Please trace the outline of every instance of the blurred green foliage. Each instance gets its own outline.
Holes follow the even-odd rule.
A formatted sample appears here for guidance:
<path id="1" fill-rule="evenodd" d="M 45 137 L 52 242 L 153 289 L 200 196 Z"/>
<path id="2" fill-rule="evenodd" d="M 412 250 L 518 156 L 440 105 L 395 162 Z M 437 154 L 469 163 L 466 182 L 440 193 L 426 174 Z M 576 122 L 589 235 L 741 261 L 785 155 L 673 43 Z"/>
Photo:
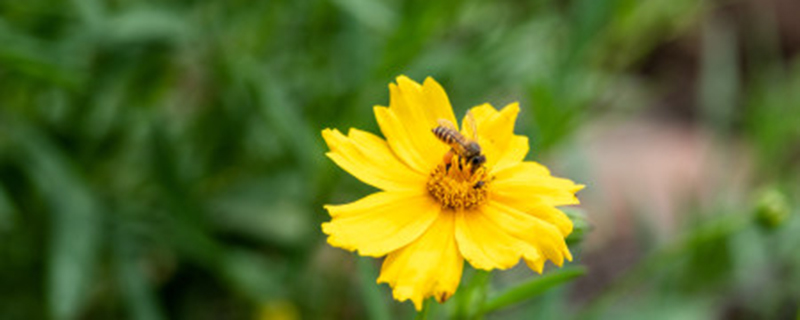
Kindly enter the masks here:
<path id="1" fill-rule="evenodd" d="M 387 84 L 401 73 L 420 81 L 430 74 L 444 85 L 458 113 L 487 100 L 498 106 L 521 99 L 524 107 L 519 131 L 532 137 L 534 159 L 564 143 L 590 118 L 619 111 L 653 90 L 647 82 L 631 81 L 633 71 L 652 51 L 693 25 L 703 24 L 715 4 L 690 0 L 454 1 L 236 1 L 36 0 L 0 2 L 0 288 L 0 319 L 76 318 L 189 319 L 252 318 L 278 304 L 307 319 L 410 317 L 412 310 L 408 304 L 392 303 L 386 286 L 375 286 L 377 269 L 370 259 L 336 255 L 327 250 L 318 224 L 327 219 L 321 204 L 352 201 L 371 191 L 325 160 L 320 129 L 356 127 L 377 132 L 370 106 L 388 103 Z M 800 280 L 799 220 L 789 218 L 784 228 L 762 233 L 746 226 L 686 241 L 655 254 L 635 276 L 631 287 L 649 278 L 650 293 L 637 296 L 638 304 L 608 309 L 590 303 L 584 316 L 635 318 L 701 318 L 714 313 L 713 303 L 732 304 L 746 316 L 776 318 L 796 313 Z M 752 141 L 760 158 L 757 171 L 764 181 L 782 187 L 789 203 L 797 204 L 797 159 L 800 137 L 800 60 L 763 59 L 746 78 L 730 69 L 738 57 L 725 55 L 737 46 L 724 25 L 711 27 L 699 95 L 709 124 L 727 137 L 737 132 Z M 576 315 L 566 292 L 558 291 L 501 315 L 527 318 L 529 314 Z M 682 274 L 692 275 L 690 287 L 669 280 Z M 743 298 L 750 288 L 767 292 L 753 300 Z M 703 262 L 724 257 L 723 271 Z M 581 219 L 581 232 L 570 243 L 576 247 L 587 227 Z M 742 112 L 724 111 L 741 99 Z"/>

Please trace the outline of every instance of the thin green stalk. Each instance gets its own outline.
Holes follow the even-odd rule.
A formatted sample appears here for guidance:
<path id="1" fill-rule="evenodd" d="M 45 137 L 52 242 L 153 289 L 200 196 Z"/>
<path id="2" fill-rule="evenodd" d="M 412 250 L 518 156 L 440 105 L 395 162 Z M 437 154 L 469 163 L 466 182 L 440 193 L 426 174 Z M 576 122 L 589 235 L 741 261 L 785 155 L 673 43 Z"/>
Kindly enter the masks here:
<path id="1" fill-rule="evenodd" d="M 484 304 L 481 313 L 483 314 L 498 310 L 514 304 L 537 296 L 545 292 L 550 289 L 579 277 L 586 273 L 586 268 L 582 267 L 570 267 L 556 270 L 517 286 L 509 289 L 490 299 Z"/>
<path id="2" fill-rule="evenodd" d="M 476 270 L 469 282 L 465 287 L 456 294 L 456 309 L 452 317 L 454 319 L 475 319 L 480 317 L 480 310 L 485 300 L 492 273 L 481 270 Z"/>
<path id="3" fill-rule="evenodd" d="M 427 320 L 430 312 L 431 306 L 431 299 L 427 299 L 423 301 L 423 305 L 422 308 L 417 314 L 414 319 L 417 320 Z"/>

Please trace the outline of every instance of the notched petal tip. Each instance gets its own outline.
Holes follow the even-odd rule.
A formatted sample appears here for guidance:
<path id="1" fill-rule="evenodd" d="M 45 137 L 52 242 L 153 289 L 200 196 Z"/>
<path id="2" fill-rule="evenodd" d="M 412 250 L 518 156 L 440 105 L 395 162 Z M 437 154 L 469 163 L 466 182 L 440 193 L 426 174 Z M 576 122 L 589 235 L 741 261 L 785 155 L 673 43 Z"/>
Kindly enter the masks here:
<path id="1" fill-rule="evenodd" d="M 403 91 L 407 90 L 411 90 L 418 91 L 422 86 L 418 83 L 415 81 L 404 75 L 401 75 L 396 78 L 397 83 Z"/>
<path id="2" fill-rule="evenodd" d="M 461 278 L 464 261 L 458 250 L 452 232 L 454 225 L 453 216 L 449 214 L 440 214 L 435 223 L 416 241 L 389 254 L 382 264 L 378 283 L 388 283 L 392 288 L 394 298 L 399 301 L 412 300 L 417 310 L 421 309 L 423 300 L 431 297 L 438 298 L 450 296 L 456 291 Z"/>
<path id="3" fill-rule="evenodd" d="M 532 260 L 525 260 L 526 265 L 532 270 L 538 273 L 538 274 L 542 274 L 544 270 L 544 265 L 546 261 L 546 259 L 542 258 L 538 259 Z"/>
<path id="4" fill-rule="evenodd" d="M 425 83 L 432 82 L 438 84 L 438 82 L 431 76 L 426 76 L 425 80 L 423 81 L 423 85 L 424 87 Z"/>
<path id="5" fill-rule="evenodd" d="M 334 151 L 335 151 L 336 147 L 336 142 L 341 138 L 338 136 L 343 136 L 339 130 L 338 129 L 326 128 L 321 131 L 321 134 L 329 150 Z"/>
<path id="6" fill-rule="evenodd" d="M 409 77 L 404 74 L 401 74 L 394 78 L 396 82 L 400 82 L 401 80 L 401 79 L 410 81 L 414 81 L 409 78 Z"/>
<path id="7" fill-rule="evenodd" d="M 570 260 L 572 257 L 564 239 L 563 230 L 571 226 L 571 222 L 558 210 L 548 206 L 541 206 L 540 209 L 547 209 L 540 212 L 524 212 L 498 202 L 491 202 L 486 207 L 472 215 L 460 215 L 457 225 L 456 234 L 460 251 L 473 267 L 483 270 L 506 269 L 515 266 L 521 258 L 530 264 L 534 270 L 540 271 L 544 261 L 549 260 L 560 267 L 565 259 Z"/>

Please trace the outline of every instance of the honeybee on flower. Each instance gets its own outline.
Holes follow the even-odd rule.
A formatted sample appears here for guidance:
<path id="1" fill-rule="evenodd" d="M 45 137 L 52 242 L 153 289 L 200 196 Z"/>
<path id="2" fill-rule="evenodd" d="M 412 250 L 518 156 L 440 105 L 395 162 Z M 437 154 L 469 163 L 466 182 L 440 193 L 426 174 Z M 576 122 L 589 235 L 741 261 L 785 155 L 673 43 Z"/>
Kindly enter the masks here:
<path id="1" fill-rule="evenodd" d="M 584 187 L 566 179 L 553 177 L 547 168 L 535 162 L 523 160 L 529 151 L 528 138 L 513 134 L 514 123 L 520 108 L 515 102 L 498 111 L 487 103 L 470 109 L 459 130 L 448 98 L 441 86 L 429 77 L 421 85 L 403 75 L 390 85 L 390 107 L 376 106 L 373 111 L 385 139 L 351 127 L 347 136 L 335 129 L 324 129 L 322 134 L 330 150 L 327 154 L 336 164 L 360 180 L 381 190 L 352 203 L 325 206 L 332 219 L 321 226 L 330 245 L 374 257 L 385 257 L 377 283 L 389 283 L 398 301 L 411 300 L 419 311 L 425 298 L 433 297 L 441 303 L 454 294 L 461 278 L 464 260 L 481 270 L 508 269 L 522 260 L 539 274 L 548 260 L 559 266 L 572 257 L 564 240 L 572 231 L 572 222 L 557 206 L 579 204 L 574 194 Z"/>
<path id="2" fill-rule="evenodd" d="M 451 122 L 445 119 L 438 119 L 439 125 L 432 129 L 433 134 L 441 141 L 451 146 L 450 151 L 444 155 L 443 160 L 444 164 L 451 164 L 453 157 L 457 156 L 459 160 L 463 160 L 468 165 L 470 165 L 473 172 L 482 166 L 486 162 L 486 158 L 482 153 L 480 146 L 476 140 L 477 134 L 477 130 L 475 129 L 474 120 L 470 120 L 473 130 L 473 138 L 469 139 L 460 133 Z M 472 114 L 468 112 L 467 119 L 473 119 Z"/>

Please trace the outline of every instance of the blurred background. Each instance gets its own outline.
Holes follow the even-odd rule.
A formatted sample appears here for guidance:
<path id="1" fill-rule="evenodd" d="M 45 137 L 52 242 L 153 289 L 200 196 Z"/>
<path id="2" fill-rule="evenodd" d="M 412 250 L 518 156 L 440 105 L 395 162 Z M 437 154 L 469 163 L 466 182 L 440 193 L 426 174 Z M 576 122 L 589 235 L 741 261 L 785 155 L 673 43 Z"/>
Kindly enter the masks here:
<path id="1" fill-rule="evenodd" d="M 584 277 L 485 317 L 496 319 L 800 319 L 800 221 L 797 217 L 800 171 L 800 3 L 792 0 L 721 0 L 369 1 L 365 0 L 263 1 L 32 0 L 0 2 L 0 319 L 405 319 L 415 316 L 411 303 L 395 303 L 386 284 L 375 285 L 380 261 L 327 246 L 319 224 L 329 219 L 322 204 L 351 202 L 373 191 L 325 159 L 321 129 L 358 127 L 379 134 L 371 106 L 388 104 L 388 83 L 402 73 L 420 82 L 431 75 L 445 87 L 458 114 L 487 101 L 498 107 L 517 100 L 523 105 L 516 132 L 532 138 L 531 160 L 542 162 L 559 175 L 586 184 L 580 208 L 568 209 L 576 221 L 576 233 L 568 239 L 576 259 L 571 265 L 587 268 Z M 523 266 L 494 274 L 489 295 L 538 276 Z M 434 316 L 445 317 L 447 303 Z"/>

